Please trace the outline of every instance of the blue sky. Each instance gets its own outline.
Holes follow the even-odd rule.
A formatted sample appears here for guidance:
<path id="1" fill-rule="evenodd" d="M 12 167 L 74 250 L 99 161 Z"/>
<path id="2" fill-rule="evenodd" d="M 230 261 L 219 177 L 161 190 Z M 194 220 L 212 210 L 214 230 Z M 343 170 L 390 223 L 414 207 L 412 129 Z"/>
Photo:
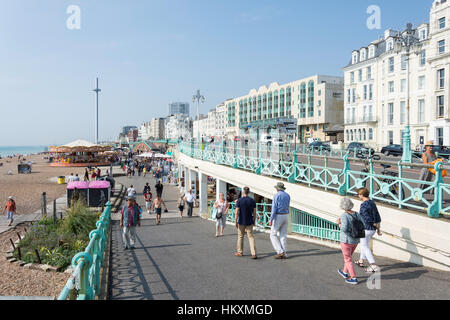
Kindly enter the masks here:
<path id="1" fill-rule="evenodd" d="M 403 29 L 408 21 L 416 25 L 429 20 L 429 9 L 433 1 L 383 0 L 310 1 L 298 0 L 88 0 L 1 0 L 0 5 L 0 108 L 3 120 L 0 129 L 0 145 L 45 145 L 62 144 L 79 138 L 94 141 L 94 78 L 100 76 L 100 140 L 115 138 L 123 125 L 138 125 L 153 118 L 167 115 L 167 106 L 170 101 L 186 101 L 191 103 L 191 114 L 197 109 L 192 105 L 192 95 L 200 88 L 207 99 L 199 111 L 206 112 L 228 98 L 247 94 L 250 89 L 276 81 L 283 83 L 316 74 L 343 75 L 341 68 L 350 61 L 351 51 L 369 43 L 381 36 L 386 28 Z M 381 7 L 381 30 L 370 30 L 366 27 L 367 9 L 371 4 Z M 69 5 L 78 5 L 81 10 L 81 30 L 69 30 L 65 24 L 70 15 L 65 12 Z"/>

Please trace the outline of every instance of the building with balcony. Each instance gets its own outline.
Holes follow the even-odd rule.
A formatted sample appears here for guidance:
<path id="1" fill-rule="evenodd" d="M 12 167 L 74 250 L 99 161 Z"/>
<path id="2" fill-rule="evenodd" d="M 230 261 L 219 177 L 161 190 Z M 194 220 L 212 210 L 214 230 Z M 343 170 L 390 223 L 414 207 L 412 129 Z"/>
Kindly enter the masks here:
<path id="1" fill-rule="evenodd" d="M 434 140 L 435 144 L 446 145 L 450 144 L 450 121 L 448 109 L 449 91 L 449 72 L 450 52 L 449 48 L 450 30 L 449 26 L 450 4 L 447 0 L 434 1 L 430 14 L 430 23 L 423 23 L 414 28 L 410 25 L 414 46 L 408 57 L 405 50 L 396 50 L 396 37 L 405 34 L 408 30 L 398 31 L 387 29 L 383 38 L 374 41 L 367 46 L 353 51 L 350 63 L 344 69 L 345 77 L 345 143 L 357 141 L 368 144 L 379 151 L 385 145 L 403 143 L 403 133 L 408 121 L 408 101 L 409 103 L 409 120 L 411 132 L 411 144 L 413 149 L 429 140 Z"/>
<path id="2" fill-rule="evenodd" d="M 165 139 L 173 140 L 177 140 L 181 138 L 185 141 L 191 140 L 192 134 L 192 122 L 189 117 L 184 114 L 176 114 L 167 118 L 166 117 L 165 134 Z"/>
<path id="3" fill-rule="evenodd" d="M 325 141 L 327 138 L 324 129 L 344 122 L 343 113 L 343 97 L 344 79 L 340 77 L 318 75 L 284 84 L 273 83 L 268 86 L 262 86 L 258 90 L 252 89 L 247 95 L 225 101 L 226 120 L 227 126 L 226 131 L 228 135 L 238 135 L 241 130 L 256 128 L 264 130 L 270 128 L 276 129 L 280 124 L 293 119 L 297 120 L 298 126 L 297 137 L 300 142 L 306 142 L 308 138 L 317 138 Z"/>

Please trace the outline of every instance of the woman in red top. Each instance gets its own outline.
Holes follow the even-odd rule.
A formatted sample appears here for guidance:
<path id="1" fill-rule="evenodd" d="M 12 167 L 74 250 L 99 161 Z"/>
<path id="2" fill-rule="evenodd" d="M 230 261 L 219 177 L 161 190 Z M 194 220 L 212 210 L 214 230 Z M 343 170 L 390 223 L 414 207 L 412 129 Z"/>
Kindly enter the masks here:
<path id="1" fill-rule="evenodd" d="M 5 206 L 3 213 L 7 212 L 7 219 L 10 220 L 8 226 L 11 226 L 14 220 L 14 215 L 16 212 L 16 205 L 13 197 L 11 196 L 10 196 Z"/>

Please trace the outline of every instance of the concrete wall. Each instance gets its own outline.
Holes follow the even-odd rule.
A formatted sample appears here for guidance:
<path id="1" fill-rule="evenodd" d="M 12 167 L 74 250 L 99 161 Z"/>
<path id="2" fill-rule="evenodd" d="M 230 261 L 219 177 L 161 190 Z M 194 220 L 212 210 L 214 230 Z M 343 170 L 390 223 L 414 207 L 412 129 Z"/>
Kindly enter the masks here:
<path id="1" fill-rule="evenodd" d="M 402 261 L 406 261 L 425 266 L 443 270 L 450 271 L 450 223 L 442 219 L 432 219 L 423 214 L 412 213 L 407 211 L 385 206 L 378 204 L 382 220 L 382 227 L 383 237 L 374 237 L 373 246 L 374 254 Z M 274 187 L 279 180 L 228 167 L 193 159 L 180 153 L 179 162 L 189 168 L 198 167 L 197 171 L 237 186 L 248 186 L 252 192 L 272 199 L 275 192 Z M 291 196 L 291 206 L 335 223 L 342 211 L 339 207 L 340 197 L 337 193 L 327 192 L 296 184 L 291 184 L 284 182 L 287 187 L 287 191 Z M 355 210 L 359 210 L 361 202 L 354 199 Z"/>

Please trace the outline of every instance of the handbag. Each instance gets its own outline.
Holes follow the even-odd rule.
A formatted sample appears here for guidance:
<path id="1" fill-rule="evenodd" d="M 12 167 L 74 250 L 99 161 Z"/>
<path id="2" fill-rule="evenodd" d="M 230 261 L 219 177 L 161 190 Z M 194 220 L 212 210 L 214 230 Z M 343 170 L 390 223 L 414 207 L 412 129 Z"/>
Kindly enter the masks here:
<path id="1" fill-rule="evenodd" d="M 213 215 L 217 220 L 221 219 L 222 217 L 222 213 L 219 213 L 218 209 L 216 208 L 214 208 Z"/>

